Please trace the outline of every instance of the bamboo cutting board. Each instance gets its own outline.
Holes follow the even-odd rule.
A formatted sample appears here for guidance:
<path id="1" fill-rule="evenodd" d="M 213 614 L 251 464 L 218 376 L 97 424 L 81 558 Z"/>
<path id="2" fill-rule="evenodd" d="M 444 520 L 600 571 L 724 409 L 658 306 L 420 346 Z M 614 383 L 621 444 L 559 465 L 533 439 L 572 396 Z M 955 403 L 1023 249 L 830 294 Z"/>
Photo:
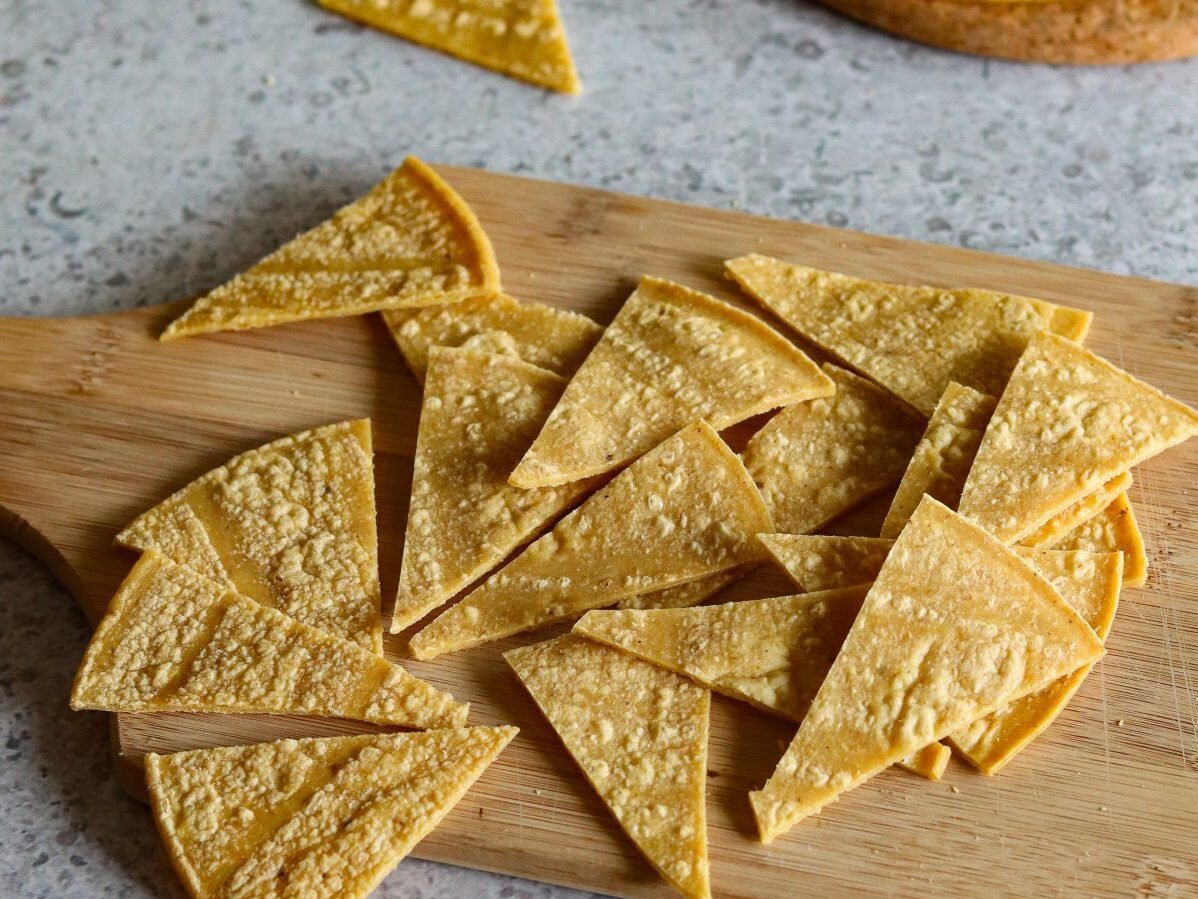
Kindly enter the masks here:
<path id="1" fill-rule="evenodd" d="M 1050 731 L 997 778 L 981 777 L 954 762 L 944 781 L 934 785 L 900 771 L 886 772 L 767 848 L 756 841 L 745 793 L 767 778 L 794 728 L 716 697 L 710 746 L 708 808 L 716 896 L 895 894 L 1181 895 L 1198 888 L 1198 440 L 1138 469 L 1133 496 L 1153 566 L 1147 588 L 1125 594 L 1106 657 Z M 0 529 L 48 563 L 94 621 L 133 559 L 110 545 L 119 527 L 178 487 L 234 454 L 278 436 L 335 420 L 366 415 L 374 419 L 384 598 L 395 588 L 419 408 L 419 392 L 376 315 L 161 343 L 155 337 L 182 304 L 106 316 L 44 320 L 0 319 Z M 574 308 L 607 322 L 642 272 L 664 276 L 735 300 L 721 273 L 722 258 L 759 251 L 863 276 L 995 288 L 1070 303 L 1096 311 L 1090 347 L 1186 402 L 1198 404 L 1198 290 L 460 169 L 445 174 L 478 213 L 495 244 L 507 289 L 517 297 Z M 500 658 L 500 650 L 543 636 L 525 637 L 409 667 L 472 704 L 474 723 L 518 723 L 522 735 L 416 852 L 418 856 L 616 894 L 663 896 L 669 892 L 620 833 Z M 359 725 L 288 717 L 121 716 L 114 731 L 119 765 L 130 775 L 144 752 L 357 730 Z M 734 597 L 789 592 L 778 576 L 763 572 L 734 589 Z M 842 527 L 866 532 L 868 512 Z M 400 658 L 402 641 L 389 637 L 388 654 Z"/>

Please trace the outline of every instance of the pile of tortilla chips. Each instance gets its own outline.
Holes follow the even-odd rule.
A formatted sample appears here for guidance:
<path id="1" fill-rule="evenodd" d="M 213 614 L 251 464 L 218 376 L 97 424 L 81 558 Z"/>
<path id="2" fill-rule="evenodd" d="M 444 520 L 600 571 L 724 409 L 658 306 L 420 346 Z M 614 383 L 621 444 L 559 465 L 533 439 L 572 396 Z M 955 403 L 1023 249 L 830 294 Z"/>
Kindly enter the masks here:
<path id="1" fill-rule="evenodd" d="M 372 192 L 198 301 L 163 338 L 380 310 L 423 393 L 405 540 L 390 628 L 422 660 L 524 635 L 507 662 L 621 827 L 666 881 L 689 898 L 711 895 L 704 794 L 711 691 L 794 723 L 797 731 L 769 780 L 747 797 L 765 843 L 893 764 L 936 781 L 954 754 L 987 775 L 1006 765 L 1057 717 L 1103 653 L 1123 587 L 1145 583 L 1146 557 L 1127 493 L 1132 467 L 1198 432 L 1198 414 L 1083 348 L 1090 313 L 1023 296 L 876 283 L 754 255 L 728 261 L 729 278 L 830 361 L 818 365 L 786 334 L 739 307 L 672 282 L 644 276 L 609 326 L 504 295 L 490 242 L 464 201 L 423 164 L 411 159 Z M 318 739 L 150 756 L 146 771 L 158 823 L 180 876 L 195 897 L 260 893 L 282 881 L 297 895 L 321 895 L 322 878 L 336 877 L 341 895 L 364 896 L 451 807 L 516 733 L 514 728 L 463 727 L 468 708 L 383 657 L 370 422 L 352 421 L 320 427 L 254 448 L 200 477 L 133 521 L 117 539 L 142 553 L 89 646 L 72 695 L 73 706 L 118 711 L 278 712 L 346 717 L 428 731 Z M 761 564 L 777 564 L 796 585 L 790 595 L 709 603 L 723 588 Z M 890 492 L 894 500 L 878 531 L 850 537 L 818 532 L 865 500 Z M 770 412 L 738 456 L 719 431 Z"/>

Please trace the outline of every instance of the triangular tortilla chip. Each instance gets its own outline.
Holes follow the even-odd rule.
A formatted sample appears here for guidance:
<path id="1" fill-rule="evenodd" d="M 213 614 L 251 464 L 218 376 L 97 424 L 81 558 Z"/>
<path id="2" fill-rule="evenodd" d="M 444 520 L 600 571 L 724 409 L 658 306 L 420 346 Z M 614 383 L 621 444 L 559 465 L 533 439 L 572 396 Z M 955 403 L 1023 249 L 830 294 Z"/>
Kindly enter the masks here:
<path id="1" fill-rule="evenodd" d="M 1025 696 L 951 734 L 949 739 L 959 753 L 985 774 L 995 774 L 1055 720 L 1087 676 L 1092 666 L 1087 664 L 1036 692 Z M 1059 591 L 1104 642 L 1109 633 L 1116 611 L 1121 586 L 1122 556 L 1117 553 L 1057 552 L 1019 547 L 1018 552 Z"/>
<path id="2" fill-rule="evenodd" d="M 678 433 L 635 462 L 483 584 L 413 637 L 409 646 L 417 659 L 426 659 L 555 622 L 633 596 L 681 584 L 761 560 L 765 554 L 754 535 L 772 529 L 762 500 L 739 459 L 706 423 L 701 422 Z"/>
<path id="3" fill-rule="evenodd" d="M 750 439 L 741 457 L 758 486 L 778 530 L 797 535 L 812 532 L 900 478 L 924 427 L 923 419 L 872 383 L 835 366 L 825 365 L 824 370 L 836 386 L 835 395 L 789 406 L 777 414 Z"/>
<path id="4" fill-rule="evenodd" d="M 505 657 L 585 775 L 630 838 L 665 879 L 686 896 L 701 899 L 710 896 L 705 807 L 705 789 L 710 693 L 684 678 L 624 653 L 573 634 L 508 652 Z"/>
<path id="5" fill-rule="evenodd" d="M 893 540 L 880 538 L 779 534 L 759 534 L 758 538 L 772 557 L 785 571 L 798 588 L 805 592 L 814 592 L 871 583 L 876 577 L 893 545 Z"/>
<path id="6" fill-rule="evenodd" d="M 554 0 L 363 0 L 318 0 L 324 7 L 379 29 L 503 74 L 547 89 L 570 94 L 580 93 L 581 85 L 568 46 L 565 31 Z"/>
<path id="7" fill-rule="evenodd" d="M 697 420 L 705 420 L 718 430 L 777 407 L 832 394 L 835 386 L 799 349 L 756 317 L 706 295 L 666 281 L 644 277 L 577 372 L 534 443 L 511 477 L 512 484 L 524 487 L 557 485 L 618 469 Z"/>
<path id="8" fill-rule="evenodd" d="M 721 572 L 671 587 L 622 599 L 616 606 L 623 609 L 657 609 L 688 608 L 698 605 L 716 594 L 727 586 L 743 577 L 756 565 L 754 564 Z"/>
<path id="9" fill-rule="evenodd" d="M 1116 476 L 1088 495 L 1081 498 L 1051 518 L 1044 525 L 1019 542 L 1025 546 L 1049 546 L 1061 540 L 1068 534 L 1101 513 L 1121 494 L 1126 492 L 1132 482 L 1132 474 L 1128 471 Z"/>
<path id="10" fill-rule="evenodd" d="M 150 550 L 143 554 L 117 592 L 91 640 L 77 674 L 71 698 L 71 707 L 123 712 L 172 711 L 229 713 L 290 713 L 346 718 L 417 728 L 463 725 L 469 707 L 358 645 L 300 623 L 283 614 L 231 592 Z"/>
<path id="11" fill-rule="evenodd" d="M 1061 596 L 1010 549 L 934 500 L 925 497 L 898 538 L 798 732 L 768 784 L 750 795 L 762 840 L 768 842 L 884 768 L 1009 702 L 1036 690 L 1102 656 L 1102 642 Z"/>
<path id="12" fill-rule="evenodd" d="M 161 334 L 164 340 L 203 333 L 264 327 L 288 322 L 362 314 L 385 309 L 438 305 L 498 292 L 499 272 L 489 240 L 470 208 L 437 174 L 413 156 L 365 196 L 338 211 L 332 218 L 292 240 L 237 276 L 199 299 Z"/>
<path id="13" fill-rule="evenodd" d="M 417 380 L 424 383 L 430 346 L 456 347 L 514 357 L 566 377 L 573 375 L 604 331 L 600 325 L 583 315 L 541 304 L 520 302 L 504 294 L 493 297 L 482 297 L 451 304 L 414 310 L 395 310 L 382 313 L 392 336 Z"/>
<path id="14" fill-rule="evenodd" d="M 564 389 L 565 379 L 521 360 L 463 350 L 433 347 L 422 407 L 398 594 L 390 628 L 395 633 L 422 618 L 497 565 L 531 537 L 536 536 L 595 485 L 588 479 L 559 487 L 524 490 L 509 485 L 506 478 L 530 444 Z"/>
<path id="15" fill-rule="evenodd" d="M 146 779 L 157 825 L 174 868 L 194 898 L 273 894 L 285 884 L 287 896 L 365 897 L 445 816 L 518 732 L 516 727 L 475 727 L 424 732 L 317 738 L 146 755 Z"/>
<path id="16" fill-rule="evenodd" d="M 988 427 L 961 496 L 960 513 L 1008 543 L 1022 540 L 1062 510 L 1133 466 L 1198 433 L 1198 413 L 1070 341 L 1043 332 L 1033 338 L 1015 370 Z"/>
<path id="17" fill-rule="evenodd" d="M 1092 518 L 1048 547 L 1054 550 L 1077 550 L 1095 553 L 1121 552 L 1123 556 L 1123 587 L 1136 588 L 1145 584 L 1148 564 L 1143 540 L 1127 496 L 1124 492 L 1118 496 L 1098 515 Z"/>
<path id="18" fill-rule="evenodd" d="M 380 602 L 370 421 L 358 420 L 326 426 L 281 439 L 242 454 L 196 480 L 139 517 L 116 538 L 120 544 L 140 550 L 154 550 L 295 619 L 382 653 Z"/>
<path id="19" fill-rule="evenodd" d="M 729 276 L 748 293 L 804 337 L 901 398 L 929 417 L 948 384 L 953 381 L 997 397 L 1032 334 L 1047 328 L 1060 327 L 1079 340 L 1078 322 L 1088 322 L 1089 313 L 1057 316 L 1058 307 L 1044 301 L 983 290 L 916 287 L 869 281 L 788 263 L 756 254 L 724 262 Z"/>
<path id="20" fill-rule="evenodd" d="M 956 509 L 962 490 L 988 422 L 995 408 L 995 398 L 952 382 L 946 388 L 932 415 L 903 476 L 881 530 L 881 537 L 893 539 L 897 537 L 925 493 L 952 509 Z"/>

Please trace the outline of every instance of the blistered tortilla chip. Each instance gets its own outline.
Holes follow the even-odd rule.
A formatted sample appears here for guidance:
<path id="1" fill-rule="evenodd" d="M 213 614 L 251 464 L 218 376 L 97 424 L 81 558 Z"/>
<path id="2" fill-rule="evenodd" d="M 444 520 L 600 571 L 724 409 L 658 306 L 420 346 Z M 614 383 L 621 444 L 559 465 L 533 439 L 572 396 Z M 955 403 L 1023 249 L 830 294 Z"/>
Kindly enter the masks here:
<path id="1" fill-rule="evenodd" d="M 287 896 L 324 899 L 334 887 L 337 897 L 365 897 L 438 824 L 516 734 L 516 727 L 478 727 L 407 733 L 316 738 L 146 755 L 146 777 L 156 822 L 173 866 L 194 898 L 276 895 L 285 884 Z"/>
<path id="2" fill-rule="evenodd" d="M 616 605 L 619 609 L 655 609 L 688 608 L 698 605 L 741 578 L 756 566 L 750 565 L 721 572 L 671 587 L 623 599 Z"/>
<path id="3" fill-rule="evenodd" d="M 1090 314 L 1056 315 L 1060 308 L 1048 302 L 984 290 L 916 287 L 863 280 L 754 254 L 725 262 L 727 274 L 749 294 L 805 338 L 917 408 L 925 416 L 930 416 L 948 384 L 954 382 L 997 397 L 1033 333 L 1055 327 L 1079 339 Z"/>
<path id="4" fill-rule="evenodd" d="M 123 545 L 140 550 L 152 550 L 304 623 L 382 653 L 380 599 L 370 421 L 358 420 L 326 426 L 287 437 L 242 454 L 196 480 L 133 521 L 116 539 Z"/>
<path id="5" fill-rule="evenodd" d="M 604 331 L 600 325 L 583 315 L 541 304 L 520 302 L 504 294 L 493 297 L 480 297 L 451 304 L 412 310 L 393 310 L 382 313 L 392 336 L 417 380 L 424 383 L 431 346 L 455 347 L 514 357 L 565 377 L 573 375 Z"/>
<path id="6" fill-rule="evenodd" d="M 1058 513 L 1131 467 L 1198 433 L 1198 413 L 1070 341 L 1046 332 L 1033 337 L 1011 378 L 986 431 L 961 496 L 960 513 L 1008 543 L 1024 539 Z"/>
<path id="7" fill-rule="evenodd" d="M 666 281 L 645 277 L 580 367 L 531 448 L 511 476 L 511 483 L 524 487 L 557 485 L 618 469 L 697 420 L 706 420 L 716 431 L 774 408 L 833 393 L 833 383 L 794 345 L 756 317 L 706 295 Z"/>
<path id="8" fill-rule="evenodd" d="M 778 530 L 795 534 L 811 533 L 880 490 L 900 480 L 924 427 L 923 419 L 875 385 L 837 366 L 825 365 L 824 371 L 837 387 L 834 395 L 788 406 L 776 415 L 750 439 L 741 457 L 758 486 Z"/>
<path id="9" fill-rule="evenodd" d="M 1012 550 L 934 500 L 925 497 L 898 538 L 788 751 L 764 788 L 749 794 L 763 841 L 768 842 L 878 772 L 1004 704 L 1039 689 L 1101 656 L 1102 643 L 1082 618 Z"/>
<path id="10" fill-rule="evenodd" d="M 319 0 L 322 6 L 376 28 L 508 76 L 548 89 L 569 94 L 579 94 L 581 86 L 569 49 L 564 28 L 554 0 Z"/>
<path id="11" fill-rule="evenodd" d="M 338 638 L 236 594 L 151 550 L 144 553 L 119 589 L 92 638 L 75 679 L 70 706 L 116 712 L 178 711 L 237 714 L 286 713 L 346 718 L 416 728 L 456 726 L 464 723 L 469 707 L 359 645 Z"/>
<path id="12" fill-rule="evenodd" d="M 995 774 L 1052 723 L 1075 693 L 1093 666 L 1091 662 L 1037 691 L 1007 704 L 950 735 L 949 739 L 958 753 L 985 774 Z M 1119 553 L 1056 552 L 1049 550 L 1017 548 L 1018 552 L 1059 591 L 1104 642 L 1108 635 L 1116 612 L 1121 585 L 1122 557 Z"/>
<path id="13" fill-rule="evenodd" d="M 305 320 L 356 315 L 387 309 L 434 305 L 494 294 L 499 290 L 499 272 L 489 240 L 470 208 L 437 174 L 413 156 L 365 196 L 338 211 L 332 218 L 295 238 L 231 280 L 199 299 L 161 334 L 163 340 L 210 332 L 249 329 Z"/>
<path id="14" fill-rule="evenodd" d="M 1123 493 L 1118 496 L 1098 515 L 1092 518 L 1049 547 L 1055 550 L 1079 550 L 1097 553 L 1121 552 L 1123 556 L 1123 586 L 1130 588 L 1141 587 L 1146 581 L 1148 563 L 1143 540 L 1127 495 Z"/>
<path id="15" fill-rule="evenodd" d="M 412 487 L 398 592 L 390 629 L 396 633 L 419 620 L 498 565 L 531 537 L 537 536 L 596 483 L 588 479 L 559 487 L 523 489 L 510 486 L 507 477 L 535 436 L 566 385 L 564 378 L 517 359 L 433 346 L 419 424 Z"/>
<path id="16" fill-rule="evenodd" d="M 759 539 L 771 556 L 785 571 L 798 588 L 805 592 L 815 592 L 870 583 L 874 580 L 893 544 L 893 540 L 880 538 L 781 534 L 760 534 Z"/>
<path id="17" fill-rule="evenodd" d="M 881 530 L 881 537 L 896 538 L 925 493 L 952 509 L 956 509 L 964 484 L 996 402 L 992 397 L 951 381 L 937 404 L 899 485 Z"/>
<path id="18" fill-rule="evenodd" d="M 1026 546 L 1049 546 L 1061 540 L 1068 534 L 1099 514 L 1111 504 L 1119 494 L 1124 493 L 1131 486 L 1132 478 L 1131 472 L 1123 472 L 1110 480 L 1088 495 L 1081 498 L 1050 519 L 1043 525 L 1019 542 Z"/>
<path id="19" fill-rule="evenodd" d="M 664 878 L 685 896 L 703 899 L 710 896 L 705 807 L 710 693 L 684 678 L 627 654 L 573 634 L 506 653 L 505 657 L 585 775 L 629 837 Z"/>
<path id="20" fill-rule="evenodd" d="M 764 503 L 739 459 L 706 423 L 701 422 L 678 433 L 627 468 L 484 583 L 414 636 L 409 646 L 417 658 L 425 659 L 545 625 L 631 597 L 684 583 L 762 560 L 764 552 L 754 535 L 771 529 Z"/>

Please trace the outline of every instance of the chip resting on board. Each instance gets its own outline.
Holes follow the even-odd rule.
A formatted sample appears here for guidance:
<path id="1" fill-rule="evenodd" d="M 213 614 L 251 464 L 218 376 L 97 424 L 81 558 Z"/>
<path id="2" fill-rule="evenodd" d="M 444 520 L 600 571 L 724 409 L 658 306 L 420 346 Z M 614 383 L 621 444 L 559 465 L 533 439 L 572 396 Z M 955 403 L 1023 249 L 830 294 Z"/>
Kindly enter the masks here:
<path id="1" fill-rule="evenodd" d="M 1026 546 L 1049 546 L 1060 541 L 1068 534 L 1103 512 L 1119 495 L 1124 493 L 1130 488 L 1133 479 L 1131 472 L 1127 471 L 1116 476 L 1088 495 L 1081 498 L 1051 518 L 1037 530 L 1019 542 Z"/>
<path id="2" fill-rule="evenodd" d="M 503 293 L 493 297 L 481 297 L 450 304 L 419 309 L 386 311 L 382 314 L 392 336 L 417 380 L 424 383 L 430 348 L 434 346 L 456 347 L 515 357 L 565 377 L 572 375 L 598 340 L 603 330 L 600 325 L 583 315 L 546 305 L 520 302 Z"/>
<path id="3" fill-rule="evenodd" d="M 985 774 L 994 774 L 1047 728 L 1067 704 L 1088 674 L 1092 665 L 1087 664 L 1038 691 L 1016 700 L 954 732 L 949 738 L 957 752 Z M 1122 556 L 1118 553 L 1056 552 L 1049 550 L 1018 548 L 1018 552 L 1058 590 L 1104 642 L 1109 634 L 1118 603 L 1122 576 Z"/>
<path id="4" fill-rule="evenodd" d="M 375 504 L 370 421 L 356 420 L 325 426 L 281 439 L 242 454 L 196 480 L 139 517 L 117 536 L 118 543 L 139 550 L 154 550 L 303 623 L 382 652 Z"/>
<path id="5" fill-rule="evenodd" d="M 359 645 L 338 638 L 229 591 L 150 550 L 143 554 L 119 589 L 91 640 L 75 679 L 70 706 L 118 712 L 180 711 L 235 714 L 288 713 L 345 718 L 416 728 L 463 725 L 469 707 Z"/>
<path id="6" fill-rule="evenodd" d="M 912 405 L 925 416 L 930 416 L 947 386 L 953 381 L 997 397 L 1032 334 L 1045 329 L 1059 328 L 1075 340 L 1083 338 L 1090 315 L 1039 300 L 983 290 L 916 287 L 871 281 L 792 264 L 758 254 L 726 261 L 727 274 L 749 294 L 805 338 Z"/>
<path id="7" fill-rule="evenodd" d="M 892 539 L 897 536 L 924 495 L 928 494 L 951 509 L 956 509 L 964 484 L 996 402 L 995 398 L 951 381 L 935 408 L 902 478 L 881 530 L 881 536 Z"/>
<path id="8" fill-rule="evenodd" d="M 250 329 L 303 320 L 358 315 L 378 310 L 436 305 L 499 292 L 499 271 L 490 242 L 472 211 L 444 180 L 415 157 L 411 157 L 365 196 L 342 208 L 330 219 L 293 239 L 230 281 L 200 298 L 162 333 L 163 340 L 210 332 Z"/>
<path id="9" fill-rule="evenodd" d="M 1124 492 L 1118 496 L 1098 515 L 1092 518 L 1048 547 L 1055 550 L 1079 550 L 1097 553 L 1121 552 L 1123 556 L 1123 587 L 1140 588 L 1146 581 L 1148 564 L 1143 539 L 1127 496 Z"/>
<path id="10" fill-rule="evenodd" d="M 173 866 L 193 898 L 281 895 L 296 897 L 365 897 L 448 813 L 517 733 L 516 727 L 477 727 L 406 733 L 317 738 L 146 755 L 146 779 L 155 819 Z"/>
<path id="11" fill-rule="evenodd" d="M 1012 550 L 934 500 L 925 497 L 896 542 L 791 745 L 764 788 L 749 794 L 761 836 L 767 843 L 881 770 L 998 708 L 1100 658 L 1102 642 L 1065 600 Z"/>
<path id="12" fill-rule="evenodd" d="M 564 28 L 554 0 L 319 0 L 322 6 L 381 30 L 520 80 L 548 89 L 569 94 L 579 94 L 581 86 L 569 49 Z"/>
<path id="13" fill-rule="evenodd" d="M 700 418 L 719 430 L 763 412 L 811 398 L 831 395 L 835 386 L 806 355 L 761 320 L 726 303 L 671 282 L 644 277 L 581 366 L 530 449 L 510 478 L 513 484 L 524 487 L 557 485 L 618 469 Z"/>
<path id="14" fill-rule="evenodd" d="M 900 479 L 923 430 L 924 420 L 873 383 L 835 366 L 825 365 L 823 370 L 837 387 L 834 395 L 788 406 L 772 418 L 750 439 L 742 455 L 746 468 L 758 485 L 778 531 L 799 534 L 813 532 L 867 498 Z"/>
<path id="15" fill-rule="evenodd" d="M 771 556 L 785 571 L 798 588 L 806 593 L 870 583 L 874 580 L 893 544 L 893 540 L 883 538 L 780 534 L 760 534 L 759 539 Z"/>
<path id="16" fill-rule="evenodd" d="M 592 609 L 750 564 L 765 558 L 755 534 L 773 530 L 761 497 L 735 454 L 705 422 L 684 429 L 632 464 L 456 605 L 447 610 L 412 638 L 410 647 L 416 658 L 425 659 L 559 621 Z"/>
<path id="17" fill-rule="evenodd" d="M 710 896 L 705 807 L 710 692 L 684 678 L 605 645 L 572 634 L 505 653 L 506 659 L 583 772 L 626 833 L 661 875 L 683 895 L 703 899 Z"/>
<path id="18" fill-rule="evenodd" d="M 1058 513 L 1131 467 L 1198 433 L 1198 413 L 1066 339 L 1043 332 L 1033 337 L 1007 385 L 980 445 L 961 496 L 959 512 L 1009 544 L 1025 538 Z"/>
<path id="19" fill-rule="evenodd" d="M 420 418 L 411 495 L 398 591 L 390 628 L 395 633 L 424 617 L 499 564 L 530 538 L 538 535 L 596 483 L 588 479 L 557 487 L 523 489 L 511 486 L 506 479 L 540 429 L 566 384 L 562 377 L 517 359 L 458 349 L 432 347 Z"/>

